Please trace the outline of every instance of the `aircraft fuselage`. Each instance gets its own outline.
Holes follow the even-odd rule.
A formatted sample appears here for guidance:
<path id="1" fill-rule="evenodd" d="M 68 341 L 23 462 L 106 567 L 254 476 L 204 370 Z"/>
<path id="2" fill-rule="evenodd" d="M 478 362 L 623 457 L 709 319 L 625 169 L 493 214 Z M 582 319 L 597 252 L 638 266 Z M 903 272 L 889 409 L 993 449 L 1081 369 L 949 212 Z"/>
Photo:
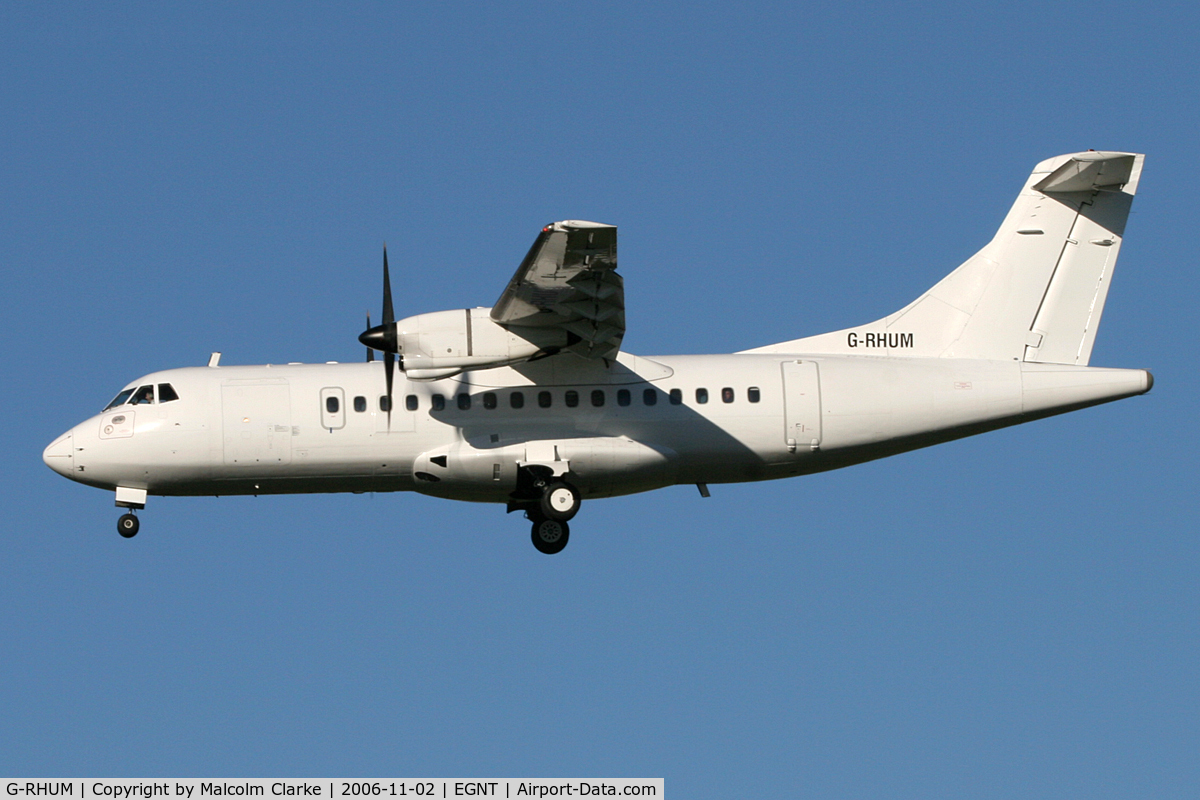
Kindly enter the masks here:
<path id="1" fill-rule="evenodd" d="M 568 356 L 526 365 L 471 372 L 435 382 L 398 381 L 389 419 L 381 363 L 195 367 L 151 373 L 129 387 L 171 385 L 179 400 L 113 407 L 78 425 L 47 448 L 46 462 L 71 480 L 106 489 L 133 487 L 155 496 L 414 491 L 454 499 L 509 503 L 523 463 L 559 463 L 585 498 L 614 496 L 683 483 L 722 483 L 776 479 L 831 469 L 1148 391 L 1152 381 L 1147 371 L 989 361 L 747 354 L 638 358 L 624 354 L 609 365 Z"/>

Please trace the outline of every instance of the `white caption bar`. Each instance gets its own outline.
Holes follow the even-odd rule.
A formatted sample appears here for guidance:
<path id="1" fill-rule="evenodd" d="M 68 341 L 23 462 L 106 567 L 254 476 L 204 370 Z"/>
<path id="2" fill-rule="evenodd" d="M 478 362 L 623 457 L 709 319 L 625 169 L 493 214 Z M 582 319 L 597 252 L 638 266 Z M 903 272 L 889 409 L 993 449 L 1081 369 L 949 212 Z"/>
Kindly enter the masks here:
<path id="1" fill-rule="evenodd" d="M 511 798 L 616 797 L 664 798 L 664 779 L 607 778 L 603 779 L 422 779 L 405 778 L 367 779 L 14 779 L 0 779 L 6 798 L 57 798 L 61 800 L 96 798 L 103 800 L 152 800 L 156 798 L 182 798 L 188 800 L 235 797 L 352 798 L 359 800 L 398 798 L 446 798 L 469 797 Z"/>

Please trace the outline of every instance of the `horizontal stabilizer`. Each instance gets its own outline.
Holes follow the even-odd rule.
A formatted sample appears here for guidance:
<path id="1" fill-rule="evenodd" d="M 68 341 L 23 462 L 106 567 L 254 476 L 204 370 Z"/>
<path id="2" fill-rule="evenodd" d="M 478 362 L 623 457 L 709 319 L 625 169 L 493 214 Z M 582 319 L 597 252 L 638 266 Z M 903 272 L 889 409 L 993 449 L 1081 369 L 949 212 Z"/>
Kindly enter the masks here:
<path id="1" fill-rule="evenodd" d="M 1045 193 L 1056 193 L 1089 191 L 1107 188 L 1118 188 L 1128 183 L 1137 157 L 1131 154 L 1115 153 L 1090 152 L 1073 156 L 1049 175 L 1034 185 L 1035 190 Z"/>

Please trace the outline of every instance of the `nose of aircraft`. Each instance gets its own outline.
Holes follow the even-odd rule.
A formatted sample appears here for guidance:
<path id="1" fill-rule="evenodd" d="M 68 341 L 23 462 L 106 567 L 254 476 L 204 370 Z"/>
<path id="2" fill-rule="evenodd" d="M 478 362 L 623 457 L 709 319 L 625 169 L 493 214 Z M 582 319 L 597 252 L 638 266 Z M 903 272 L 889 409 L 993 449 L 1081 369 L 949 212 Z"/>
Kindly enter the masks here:
<path id="1" fill-rule="evenodd" d="M 58 437 L 44 450 L 43 459 L 47 466 L 56 472 L 66 477 L 72 477 L 73 471 L 73 432 L 69 431 Z"/>

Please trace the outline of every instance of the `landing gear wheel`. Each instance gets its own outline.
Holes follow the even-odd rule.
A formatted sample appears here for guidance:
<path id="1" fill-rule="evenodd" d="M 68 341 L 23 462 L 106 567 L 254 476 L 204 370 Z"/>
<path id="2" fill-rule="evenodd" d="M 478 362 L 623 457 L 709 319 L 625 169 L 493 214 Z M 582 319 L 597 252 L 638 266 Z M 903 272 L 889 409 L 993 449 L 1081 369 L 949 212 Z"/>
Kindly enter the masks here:
<path id="1" fill-rule="evenodd" d="M 132 538 L 138 533 L 139 527 L 139 521 L 137 517 L 131 513 L 126 513 L 119 518 L 117 525 L 118 531 L 123 538 Z"/>
<path id="2" fill-rule="evenodd" d="M 580 508 L 581 500 L 579 492 L 568 483 L 558 481 L 550 483 L 546 486 L 539 501 L 539 507 L 543 516 L 550 520 L 565 522 L 573 518 Z"/>
<path id="3" fill-rule="evenodd" d="M 562 551 L 568 543 L 569 537 L 569 525 L 564 521 L 546 519 L 533 521 L 531 537 L 533 544 L 538 551 L 544 554 L 556 554 Z"/>

